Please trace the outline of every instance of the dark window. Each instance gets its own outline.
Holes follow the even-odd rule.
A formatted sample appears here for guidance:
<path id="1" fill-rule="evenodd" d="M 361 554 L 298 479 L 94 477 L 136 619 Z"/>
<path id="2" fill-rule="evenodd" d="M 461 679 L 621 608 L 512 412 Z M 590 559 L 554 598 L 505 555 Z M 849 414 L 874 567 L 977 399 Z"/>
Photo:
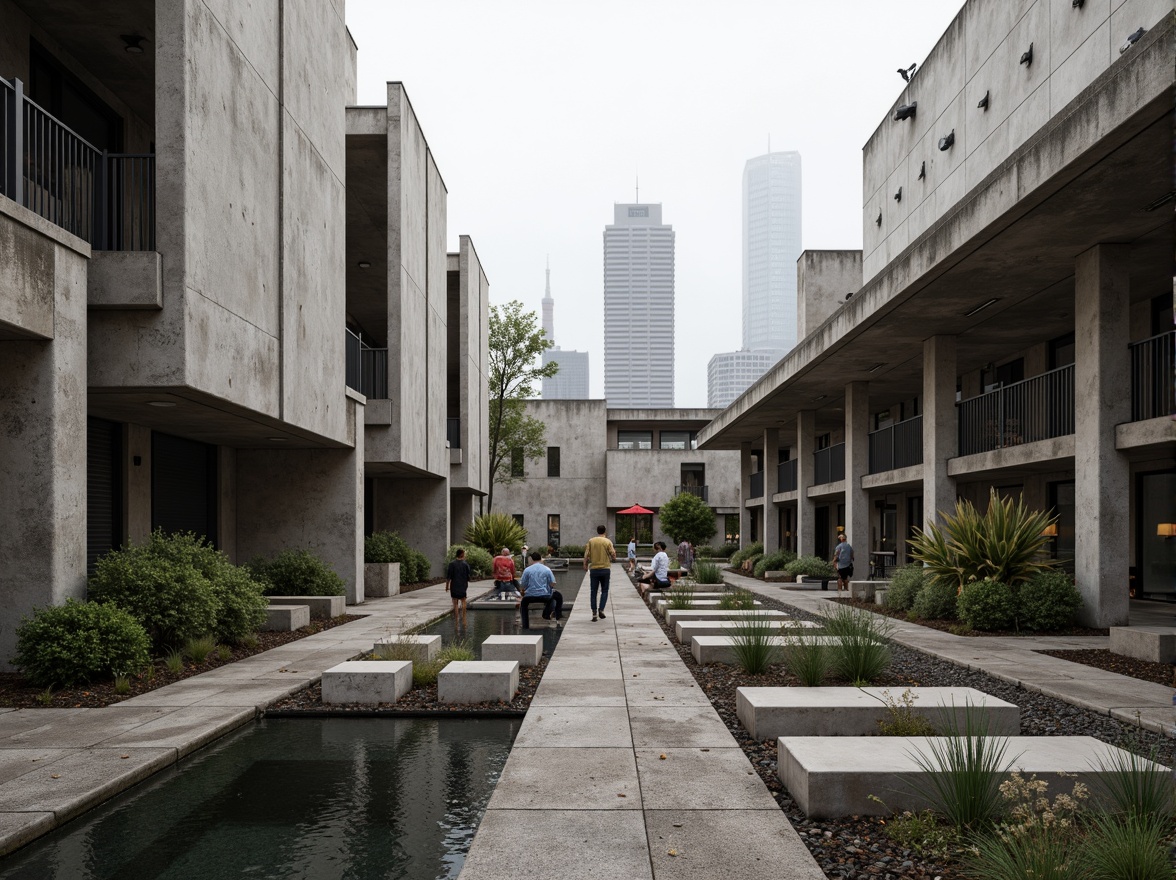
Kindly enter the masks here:
<path id="1" fill-rule="evenodd" d="M 1075 334 L 1072 332 L 1049 341 L 1049 370 L 1075 363 Z"/>
<path id="2" fill-rule="evenodd" d="M 560 547 L 560 515 L 556 514 L 549 514 L 547 518 L 547 542 L 554 552 Z"/>
<path id="3" fill-rule="evenodd" d="M 122 427 L 117 423 L 90 417 L 87 424 L 87 569 L 92 572 L 97 558 L 112 549 L 119 547 L 123 543 L 122 524 Z"/>
<path id="4" fill-rule="evenodd" d="M 652 431 L 619 430 L 617 449 L 641 449 L 645 450 L 652 449 Z"/>
<path id="5" fill-rule="evenodd" d="M 1151 335 L 1158 335 L 1172 330 L 1174 325 L 1174 312 L 1173 297 L 1166 293 L 1151 299 Z"/>
<path id="6" fill-rule="evenodd" d="M 522 448 L 513 448 L 510 454 L 510 474 L 512 478 L 524 477 L 524 457 Z"/>
<path id="7" fill-rule="evenodd" d="M 548 477 L 560 477 L 560 448 L 556 446 L 547 447 L 547 473 Z"/>
<path id="8" fill-rule="evenodd" d="M 822 450 L 830 447 L 831 443 L 831 434 L 826 433 L 817 436 L 815 445 L 817 450 Z"/>
<path id="9" fill-rule="evenodd" d="M 1024 379 L 1024 358 L 1019 358 L 991 369 L 985 369 L 982 374 L 982 383 L 985 393 L 1020 381 Z"/>
<path id="10" fill-rule="evenodd" d="M 512 515 L 515 521 L 520 527 L 524 527 L 524 515 L 520 513 L 517 513 Z"/>
<path id="11" fill-rule="evenodd" d="M 705 465 L 702 463 L 682 463 L 680 470 L 681 487 L 685 491 L 691 489 L 699 489 L 706 484 L 705 475 Z"/>
<path id="12" fill-rule="evenodd" d="M 659 448 L 671 450 L 684 450 L 696 448 L 696 432 L 692 431 L 661 431 L 659 438 Z"/>
<path id="13" fill-rule="evenodd" d="M 34 40 L 31 45 L 30 66 L 29 97 L 46 111 L 62 122 L 100 151 L 119 152 L 121 147 L 121 118 L 104 102 L 88 89 Z"/>
<path id="14" fill-rule="evenodd" d="M 217 542 L 216 492 L 216 447 L 195 441 L 160 433 L 152 433 L 152 529 L 160 528 L 169 533 L 180 532 L 192 532 L 207 539 L 215 546 Z"/>
<path id="15" fill-rule="evenodd" d="M 1052 558 L 1059 561 L 1062 568 L 1067 571 L 1073 571 L 1075 552 L 1075 532 L 1076 516 L 1075 483 L 1072 481 L 1051 482 L 1047 486 L 1049 507 L 1057 520 L 1051 531 L 1048 547 Z"/>

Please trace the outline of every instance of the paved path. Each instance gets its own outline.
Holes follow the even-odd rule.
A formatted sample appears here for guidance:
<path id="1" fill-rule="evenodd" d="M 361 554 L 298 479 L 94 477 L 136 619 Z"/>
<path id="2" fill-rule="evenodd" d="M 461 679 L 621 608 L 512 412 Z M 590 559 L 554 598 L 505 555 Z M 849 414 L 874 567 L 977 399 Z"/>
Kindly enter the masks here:
<path id="1" fill-rule="evenodd" d="M 505 765 L 460 876 L 460 880 L 622 878 L 626 880 L 718 877 L 823 880 L 821 871 L 619 566 L 613 565 L 608 618 L 592 624 L 585 583 Z"/>
<path id="2" fill-rule="evenodd" d="M 1037 653 L 1041 649 L 1059 650 L 1109 647 L 1109 637 L 967 637 L 888 618 L 894 625 L 893 637 L 896 642 L 971 669 L 981 670 L 995 677 L 1065 701 L 1176 738 L 1176 710 L 1172 703 L 1172 688 Z M 724 577 L 728 583 L 815 613 L 820 613 L 837 592 L 792 590 L 726 571 Z"/>
<path id="3" fill-rule="evenodd" d="M 254 719 L 260 709 L 320 679 L 322 671 L 371 648 L 375 640 L 424 622 L 450 609 L 451 604 L 442 584 L 400 596 L 373 600 L 347 611 L 369 616 L 104 708 L 0 710 L 0 855 L 6 854 L 177 761 L 194 750 Z"/>

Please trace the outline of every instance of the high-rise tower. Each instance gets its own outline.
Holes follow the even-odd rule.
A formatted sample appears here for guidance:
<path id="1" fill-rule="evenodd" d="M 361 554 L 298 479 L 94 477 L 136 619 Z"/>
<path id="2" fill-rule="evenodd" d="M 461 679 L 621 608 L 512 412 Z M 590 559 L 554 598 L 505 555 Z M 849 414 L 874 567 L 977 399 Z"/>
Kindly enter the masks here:
<path id="1" fill-rule="evenodd" d="M 559 369 L 555 376 L 542 379 L 541 399 L 549 400 L 562 399 L 587 399 L 589 395 L 589 373 L 588 352 L 566 351 L 557 346 L 543 352 L 541 358 L 542 364 L 546 365 L 554 361 L 559 364 Z M 550 268 L 549 263 L 546 270 L 545 295 L 542 300 L 542 328 L 547 339 L 554 343 L 554 300 L 551 295 Z"/>
<path id="2" fill-rule="evenodd" d="M 672 408 L 674 399 L 674 235 L 672 226 L 663 224 L 661 204 L 615 204 L 613 223 L 604 229 L 604 301 L 605 395 L 609 408 Z"/>

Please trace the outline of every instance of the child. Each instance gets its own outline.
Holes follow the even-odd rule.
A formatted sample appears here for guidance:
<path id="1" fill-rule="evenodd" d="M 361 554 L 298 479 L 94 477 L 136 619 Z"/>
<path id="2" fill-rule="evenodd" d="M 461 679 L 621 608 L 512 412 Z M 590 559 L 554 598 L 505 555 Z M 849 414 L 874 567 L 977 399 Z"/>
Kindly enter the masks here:
<path id="1" fill-rule="evenodd" d="M 455 623 L 466 624 L 466 613 L 468 586 L 471 575 L 471 570 L 465 559 L 466 554 L 464 548 L 459 548 L 456 553 L 455 559 L 447 566 L 445 590 L 451 594 Z"/>

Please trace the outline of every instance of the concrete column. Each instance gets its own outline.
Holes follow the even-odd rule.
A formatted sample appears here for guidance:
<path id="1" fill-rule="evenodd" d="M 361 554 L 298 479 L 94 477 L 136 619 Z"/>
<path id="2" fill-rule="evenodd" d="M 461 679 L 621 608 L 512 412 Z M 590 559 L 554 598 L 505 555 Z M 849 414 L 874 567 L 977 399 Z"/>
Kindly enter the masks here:
<path id="1" fill-rule="evenodd" d="M 751 510 L 745 505 L 750 496 L 750 489 L 752 469 L 752 457 L 751 453 L 752 445 L 749 441 L 743 441 L 740 448 L 740 462 L 741 486 L 739 516 L 740 520 L 740 548 L 745 547 L 751 544 Z"/>
<path id="2" fill-rule="evenodd" d="M 779 432 L 777 428 L 767 428 L 763 433 L 764 479 L 764 497 L 763 538 L 765 553 L 769 554 L 779 550 L 779 510 L 772 498 L 779 491 L 778 482 Z"/>
<path id="3" fill-rule="evenodd" d="M 869 473 L 868 455 L 869 445 L 869 394 L 867 381 L 848 382 L 845 389 L 845 490 L 847 539 L 856 549 L 857 571 L 868 572 L 867 562 L 870 549 L 869 506 L 868 492 L 862 488 L 862 478 Z"/>
<path id="4" fill-rule="evenodd" d="M 799 411 L 797 415 L 797 441 L 796 445 L 797 463 L 797 554 L 801 556 L 815 554 L 815 506 L 808 494 L 808 489 L 813 485 L 814 475 L 815 428 L 816 416 L 814 411 Z"/>
<path id="5" fill-rule="evenodd" d="M 450 506 L 451 510 L 450 539 L 451 544 L 465 543 L 465 530 L 473 521 L 475 517 L 477 496 L 468 492 L 453 492 L 451 496 Z"/>
<path id="6" fill-rule="evenodd" d="M 1129 501 L 1129 464 L 1115 449 L 1115 425 L 1130 420 L 1129 327 L 1129 245 L 1103 243 L 1078 256 L 1075 268 L 1075 415 L 1076 582 L 1085 602 L 1080 616 L 1086 625 L 1101 627 L 1127 624 L 1129 604 L 1127 592 L 1130 512 Z"/>
<path id="7" fill-rule="evenodd" d="M 448 547 L 447 538 L 450 533 L 450 494 L 446 480 L 431 478 L 377 479 L 375 495 L 376 499 L 375 529 L 382 531 L 396 531 L 414 549 L 426 555 L 431 563 L 430 576 L 437 577 L 445 572 L 444 558 Z M 546 542 L 546 520 L 544 516 L 540 530 L 531 527 L 531 534 L 541 534 Z"/>
<path id="8" fill-rule="evenodd" d="M 923 528 L 936 521 L 940 511 L 951 513 L 954 509 L 956 498 L 955 480 L 947 473 L 948 460 L 955 457 L 958 451 L 958 419 L 955 401 L 957 378 L 956 340 L 954 336 L 934 336 L 925 340 L 923 354 Z"/>

